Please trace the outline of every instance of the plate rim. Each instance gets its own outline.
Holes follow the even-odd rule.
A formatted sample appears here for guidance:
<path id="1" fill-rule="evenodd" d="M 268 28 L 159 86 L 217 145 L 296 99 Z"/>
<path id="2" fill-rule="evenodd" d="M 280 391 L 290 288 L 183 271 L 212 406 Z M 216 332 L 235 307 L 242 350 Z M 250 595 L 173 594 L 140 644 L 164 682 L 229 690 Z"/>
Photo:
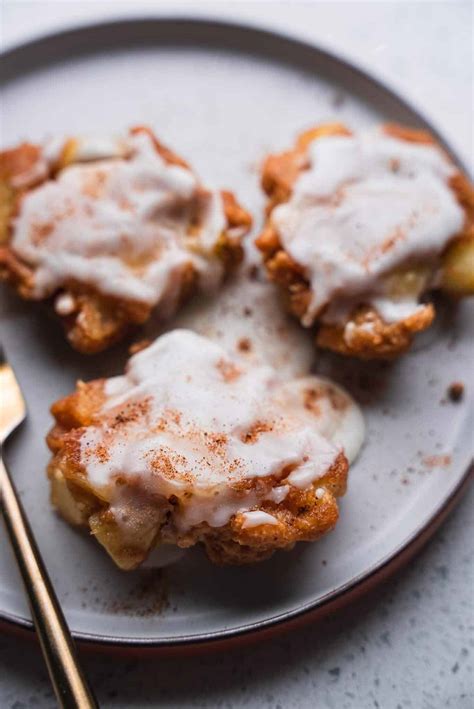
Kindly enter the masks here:
<path id="1" fill-rule="evenodd" d="M 425 520 L 394 549 L 365 570 L 336 589 L 315 600 L 307 602 L 292 609 L 267 618 L 225 629 L 203 633 L 156 638 L 119 636 L 71 630 L 74 639 L 93 648 L 160 649 L 208 647 L 278 631 L 322 615 L 335 605 L 342 606 L 354 595 L 362 595 L 406 563 L 431 537 L 466 492 L 474 472 L 474 465 L 470 461 L 464 472 L 458 478 L 456 484 Z M 175 29 L 200 28 L 204 31 L 232 30 L 262 39 L 271 39 L 306 51 L 353 74 L 389 97 L 415 116 L 418 122 L 430 131 L 447 150 L 454 161 L 465 173 L 469 173 L 462 161 L 443 136 L 420 109 L 402 96 L 386 82 L 370 73 L 351 60 L 315 43 L 296 35 L 245 21 L 218 18 L 211 16 L 142 14 L 95 21 L 88 21 L 60 28 L 10 45 L 0 53 L 0 71 L 6 61 L 13 61 L 25 52 L 42 50 L 49 42 L 60 39 L 77 38 L 92 31 L 110 31 L 132 25 L 137 28 L 144 23 L 159 25 L 174 25 Z M 0 623 L 10 630 L 34 631 L 33 622 L 28 618 L 0 609 Z M 24 73 L 20 67 L 19 74 Z"/>

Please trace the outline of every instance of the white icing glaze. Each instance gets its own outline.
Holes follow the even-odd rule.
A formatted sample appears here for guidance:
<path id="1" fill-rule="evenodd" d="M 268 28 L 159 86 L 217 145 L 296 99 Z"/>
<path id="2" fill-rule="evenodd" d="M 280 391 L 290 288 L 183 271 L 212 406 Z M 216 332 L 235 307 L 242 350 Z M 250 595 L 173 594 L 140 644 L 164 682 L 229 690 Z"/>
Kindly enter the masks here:
<path id="1" fill-rule="evenodd" d="M 213 250 L 226 222 L 219 192 L 200 192 L 199 199 L 201 223 L 197 234 L 190 234 L 191 219 L 196 216 L 196 197 L 199 183 L 191 171 L 179 166 L 167 164 L 155 150 L 151 139 L 147 134 L 139 133 L 124 140 L 103 142 L 83 141 L 76 146 L 78 160 L 92 161 L 67 167 L 60 172 L 56 179 L 48 181 L 24 195 L 19 214 L 15 221 L 11 246 L 18 255 L 35 268 L 33 297 L 44 298 L 71 281 L 89 284 L 104 294 L 132 300 L 152 306 L 160 303 L 164 310 L 172 311 L 183 273 L 191 266 L 195 267 L 203 286 L 213 288 L 221 279 L 222 267 Z M 126 151 L 127 159 L 121 157 Z"/>
<path id="2" fill-rule="evenodd" d="M 271 476 L 278 480 L 286 477 L 291 466 L 288 482 L 299 488 L 307 488 L 328 471 L 341 449 L 322 435 L 321 416 L 307 410 L 294 391 L 280 381 L 274 368 L 263 365 L 247 366 L 228 355 L 222 347 L 190 331 L 174 330 L 131 358 L 125 375 L 108 380 L 105 387 L 107 398 L 97 423 L 84 429 L 80 441 L 80 457 L 93 486 L 114 488 L 115 476 L 125 475 L 137 478 L 146 489 L 159 496 L 176 496 L 182 503 L 172 516 L 177 528 L 186 529 L 204 521 L 214 527 L 224 525 L 235 512 L 251 509 L 263 499 L 267 499 L 274 482 L 261 489 L 238 490 L 243 481 Z M 289 490 L 279 490 L 282 500 Z"/>
<path id="3" fill-rule="evenodd" d="M 229 352 L 233 352 L 242 359 L 244 366 L 268 364 L 278 371 L 280 378 L 285 381 L 296 380 L 292 385 L 298 408 L 307 388 L 315 388 L 320 393 L 319 404 L 320 416 L 313 412 L 313 423 L 321 434 L 343 448 L 350 463 L 355 460 L 364 440 L 365 426 L 362 414 L 355 401 L 340 387 L 324 378 L 316 376 L 305 376 L 314 364 L 315 353 L 313 342 L 295 320 L 286 313 L 280 301 L 278 289 L 262 274 L 258 280 L 239 278 L 225 284 L 218 298 L 197 299 L 182 310 L 173 322 L 174 326 L 193 329 L 217 342 Z M 251 349 L 242 354 L 238 345 L 245 338 Z M 253 259 L 254 254 L 246 252 L 247 259 Z M 255 257 L 260 263 L 260 255 L 255 253 Z"/>
<path id="4" fill-rule="evenodd" d="M 125 158 L 130 151 L 130 145 L 128 141 L 117 139 L 97 136 L 78 139 L 75 144 L 74 155 L 74 162 L 85 162 L 101 160 L 105 160 L 113 158 Z"/>
<path id="5" fill-rule="evenodd" d="M 320 435 L 342 449 L 350 462 L 354 461 L 362 445 L 365 434 L 365 424 L 361 411 L 344 390 L 324 377 L 311 376 L 299 377 L 289 381 L 282 385 L 277 395 L 282 406 L 294 416 L 302 416 L 307 420 L 309 416 L 313 424 Z M 294 483 L 295 478 L 300 475 L 305 476 L 303 466 L 299 471 L 295 471 L 289 481 Z"/>
<path id="6" fill-rule="evenodd" d="M 396 300 L 386 297 L 372 297 L 371 302 L 374 307 L 386 323 L 393 323 L 405 319 L 410 316 L 423 309 L 425 306 L 418 304 L 417 300 L 413 297 Z"/>
<path id="7" fill-rule="evenodd" d="M 71 314 L 74 310 L 76 305 L 75 301 L 73 297 L 70 293 L 62 293 L 56 298 L 54 306 L 56 311 L 59 315 L 65 316 Z"/>
<path id="8" fill-rule="evenodd" d="M 283 485 L 274 488 L 269 492 L 265 499 L 275 502 L 276 504 L 280 504 L 284 500 L 288 494 L 290 490 L 290 485 Z"/>
<path id="9" fill-rule="evenodd" d="M 275 516 L 261 510 L 257 510 L 253 511 L 247 511 L 243 513 L 244 521 L 242 525 L 243 529 L 247 528 L 251 528 L 262 525 L 275 525 L 279 524 L 278 520 Z"/>
<path id="10" fill-rule="evenodd" d="M 279 206 L 272 212 L 272 220 L 278 231 L 282 245 L 292 258 L 302 266 L 311 285 L 312 300 L 302 320 L 304 325 L 310 326 L 318 316 L 330 323 L 346 319 L 353 307 L 361 303 L 372 303 L 387 322 L 394 322 L 417 311 L 419 292 L 397 299 L 388 290 L 384 277 L 399 268 L 414 262 L 436 265 L 436 259 L 447 243 L 462 228 L 464 214 L 447 182 L 455 170 L 439 149 L 433 146 L 412 144 L 389 136 L 380 131 L 371 131 L 355 136 L 330 136 L 314 141 L 309 148 L 309 168 L 298 177 L 290 201 Z"/>
<path id="11" fill-rule="evenodd" d="M 320 487 L 316 489 L 315 494 L 318 499 L 323 499 L 326 493 L 325 489 Z"/>
<path id="12" fill-rule="evenodd" d="M 360 324 L 356 326 L 354 322 L 348 321 L 344 328 L 344 338 L 346 342 L 350 343 L 356 330 L 360 332 L 360 331 L 365 332 L 372 335 L 375 331 L 375 323 L 371 321 L 367 321 Z"/>

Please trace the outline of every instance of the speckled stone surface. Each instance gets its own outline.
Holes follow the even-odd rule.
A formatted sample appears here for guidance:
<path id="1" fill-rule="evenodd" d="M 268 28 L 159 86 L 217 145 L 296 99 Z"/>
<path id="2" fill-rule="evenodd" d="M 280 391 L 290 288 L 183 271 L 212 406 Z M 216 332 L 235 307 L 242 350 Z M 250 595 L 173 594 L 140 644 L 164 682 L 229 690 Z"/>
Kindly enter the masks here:
<path id="1" fill-rule="evenodd" d="M 474 493 L 472 489 L 422 553 L 390 583 L 336 617 L 266 642 L 230 651 L 192 657 L 143 659 L 84 654 L 84 664 L 103 707 L 282 707 L 318 707 L 332 709 L 399 708 L 428 709 L 470 709 L 474 704 L 472 657 L 474 652 L 473 613 Z M 472 161 L 472 65 L 472 4 L 455 2 L 341 3 L 201 3 L 195 12 L 239 17 L 296 32 L 344 53 L 389 82 L 422 107 L 467 161 Z M 39 652 L 32 643 L 2 635 L 0 639 L 0 708 L 51 707 L 55 704 Z M 150 3 L 84 3 L 3 2 L 4 39 L 8 42 L 76 20 L 150 9 Z M 174 2 L 173 11 L 193 7 L 188 3 Z M 169 3 L 163 3 L 163 11 L 169 10 Z"/>

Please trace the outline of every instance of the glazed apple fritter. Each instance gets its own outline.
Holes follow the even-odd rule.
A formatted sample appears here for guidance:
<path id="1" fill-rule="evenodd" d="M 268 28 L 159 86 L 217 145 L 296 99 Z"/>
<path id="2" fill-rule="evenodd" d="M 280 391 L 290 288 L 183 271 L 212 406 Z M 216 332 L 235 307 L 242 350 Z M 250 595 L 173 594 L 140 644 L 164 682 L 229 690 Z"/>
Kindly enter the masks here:
<path id="1" fill-rule="evenodd" d="M 449 160 L 429 133 L 387 124 L 377 131 L 355 136 L 343 124 L 329 124 L 314 128 L 300 135 L 293 149 L 267 157 L 262 169 L 262 186 L 269 198 L 266 224 L 256 243 L 262 253 L 269 276 L 282 287 L 290 310 L 307 326 L 316 326 L 316 342 L 319 346 L 364 359 L 395 357 L 410 347 L 414 334 L 429 327 L 435 315 L 434 305 L 423 298 L 431 289 L 439 289 L 456 298 L 474 294 L 474 190 L 472 184 Z"/>
<path id="2" fill-rule="evenodd" d="M 273 367 L 257 365 L 249 366 L 228 355 L 222 347 L 188 330 L 174 330 L 131 358 L 124 376 L 77 384 L 77 390 L 51 407 L 56 422 L 47 439 L 53 455 L 49 468 L 53 503 L 69 522 L 87 527 L 121 568 L 130 570 L 144 561 L 151 549 L 163 543 L 187 547 L 201 543 L 212 561 L 219 564 L 245 564 L 265 559 L 278 549 L 291 549 L 297 541 L 313 541 L 333 528 L 338 518 L 337 497 L 345 493 L 348 463 L 342 449 L 319 432 L 318 419 L 323 408 L 317 405 L 318 391 L 311 384 L 312 377 L 282 383 Z"/>
<path id="3" fill-rule="evenodd" d="M 36 145 L 26 143 L 0 153 L 0 275 L 11 283 L 22 297 L 29 300 L 54 299 L 54 309 L 63 322 L 68 339 L 75 349 L 88 353 L 101 351 L 122 337 L 130 327 L 145 322 L 153 310 L 160 316 L 168 317 L 189 294 L 198 288 L 209 291 L 217 288 L 222 278 L 238 264 L 242 257 L 241 237 L 250 228 L 251 218 L 230 192 L 210 190 L 203 186 L 187 163 L 157 140 L 151 129 L 136 126 L 124 139 L 99 141 L 72 139 Z"/>

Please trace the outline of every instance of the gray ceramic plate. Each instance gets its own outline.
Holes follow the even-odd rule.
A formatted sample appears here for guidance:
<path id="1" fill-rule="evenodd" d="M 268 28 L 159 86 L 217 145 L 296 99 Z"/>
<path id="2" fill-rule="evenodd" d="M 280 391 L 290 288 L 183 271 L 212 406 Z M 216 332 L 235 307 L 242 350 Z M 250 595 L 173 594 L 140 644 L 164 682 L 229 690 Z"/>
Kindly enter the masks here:
<path id="1" fill-rule="evenodd" d="M 75 637 L 95 642 L 131 646 L 171 646 L 220 640 L 287 622 L 367 587 L 371 579 L 425 536 L 463 483 L 472 453 L 472 329 L 473 303 L 454 308 L 441 307 L 436 326 L 416 344 L 412 352 L 393 365 L 362 365 L 323 355 L 316 368 L 345 385 L 362 405 L 367 424 L 366 444 L 351 473 L 349 491 L 341 506 L 341 519 L 336 531 L 315 545 L 304 545 L 253 568 L 214 568 L 198 550 L 164 570 L 121 574 L 92 540 L 71 529 L 51 512 L 44 472 L 48 457 L 43 438 L 50 425 L 49 403 L 72 389 L 75 379 L 118 373 L 126 357 L 126 344 L 98 357 L 86 358 L 72 352 L 63 339 L 58 325 L 40 306 L 30 308 L 4 291 L 2 301 L 2 339 L 21 381 L 29 407 L 28 421 L 5 452 Z M 2 57 L 2 145 L 58 134 L 118 132 L 135 123 L 149 123 L 163 139 L 191 161 L 206 180 L 231 187 L 256 216 L 256 230 L 261 222 L 263 200 L 258 187 L 257 165 L 266 152 L 288 145 L 298 131 L 316 122 L 337 119 L 357 128 L 389 119 L 420 127 L 428 124 L 400 98 L 358 70 L 313 46 L 260 30 L 205 21 L 147 19 L 80 28 L 14 48 Z M 258 297 L 245 280 L 229 287 L 218 305 L 198 301 L 170 325 L 187 324 L 226 339 L 248 334 L 275 348 L 274 357 L 292 366 L 295 353 L 302 371 L 314 361 L 308 335 L 286 324 L 288 337 L 264 329 L 272 324 L 241 316 L 246 301 L 258 306 Z M 0 618 L 15 625 L 31 626 L 29 614 L 7 542 L 0 543 Z M 446 399 L 446 388 L 455 380 L 463 380 L 467 394 L 457 405 Z M 157 335 L 160 328 L 152 323 L 148 330 Z"/>

